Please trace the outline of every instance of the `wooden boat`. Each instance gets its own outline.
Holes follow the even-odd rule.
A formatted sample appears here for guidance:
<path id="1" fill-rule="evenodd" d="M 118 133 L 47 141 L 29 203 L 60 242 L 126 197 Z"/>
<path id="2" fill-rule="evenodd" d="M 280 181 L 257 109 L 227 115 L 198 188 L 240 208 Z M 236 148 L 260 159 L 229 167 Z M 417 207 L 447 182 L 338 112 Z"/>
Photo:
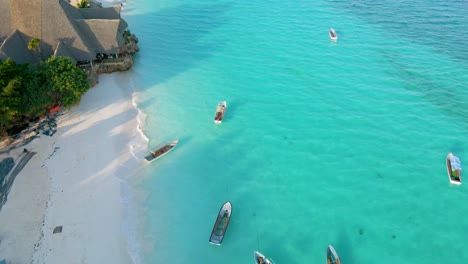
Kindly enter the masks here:
<path id="1" fill-rule="evenodd" d="M 168 153 L 178 144 L 178 140 L 175 140 L 159 148 L 150 154 L 144 157 L 149 162 L 151 162 L 160 158 Z"/>
<path id="2" fill-rule="evenodd" d="M 330 27 L 329 32 L 330 39 L 335 41 L 339 38 L 338 37 L 334 29 L 332 27 L 331 29 Z"/>
<path id="3" fill-rule="evenodd" d="M 231 203 L 228 201 L 222 205 L 219 212 L 215 223 L 209 240 L 210 243 L 216 245 L 221 245 L 231 217 L 232 209 Z"/>
<path id="4" fill-rule="evenodd" d="M 271 259 L 267 258 L 261 253 L 257 251 L 254 251 L 254 258 L 255 264 L 274 264 L 274 263 Z"/>
<path id="5" fill-rule="evenodd" d="M 216 111 L 214 121 L 216 123 L 221 123 L 225 113 L 227 106 L 227 105 L 226 101 L 221 101 L 218 105 L 216 109 Z"/>
<path id="6" fill-rule="evenodd" d="M 332 245 L 329 245 L 327 249 L 327 254 L 326 252 L 327 258 L 327 264 L 340 264 L 340 260 L 338 255 L 336 251 L 335 250 Z"/>
<path id="7" fill-rule="evenodd" d="M 462 169 L 460 159 L 456 156 L 451 153 L 450 152 L 447 156 L 446 161 L 447 171 L 449 180 L 451 184 L 461 185 L 462 181 L 461 180 L 461 173 Z"/>

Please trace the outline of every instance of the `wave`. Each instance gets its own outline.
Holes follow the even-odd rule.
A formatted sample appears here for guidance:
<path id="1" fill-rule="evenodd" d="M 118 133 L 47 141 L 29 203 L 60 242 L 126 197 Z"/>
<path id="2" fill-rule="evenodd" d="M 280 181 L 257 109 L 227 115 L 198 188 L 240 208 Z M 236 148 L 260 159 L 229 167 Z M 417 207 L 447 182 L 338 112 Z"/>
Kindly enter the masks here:
<path id="1" fill-rule="evenodd" d="M 141 263 L 142 250 L 141 243 L 138 242 L 138 223 L 139 209 L 143 208 L 137 204 L 136 195 L 137 190 L 129 183 L 130 180 L 137 176 L 145 164 L 142 160 L 148 151 L 149 138 L 145 135 L 144 131 L 146 115 L 138 106 L 139 97 L 140 93 L 136 91 L 136 87 L 132 79 L 130 79 L 130 85 L 133 90 L 131 101 L 132 105 L 136 112 L 135 118 L 136 122 L 135 129 L 128 144 L 128 148 L 130 153 L 133 158 L 130 162 L 134 165 L 130 165 L 133 173 L 130 173 L 125 176 L 121 185 L 121 198 L 123 214 L 122 219 L 122 232 L 125 237 L 127 254 L 131 260 L 131 263 L 136 264 Z"/>

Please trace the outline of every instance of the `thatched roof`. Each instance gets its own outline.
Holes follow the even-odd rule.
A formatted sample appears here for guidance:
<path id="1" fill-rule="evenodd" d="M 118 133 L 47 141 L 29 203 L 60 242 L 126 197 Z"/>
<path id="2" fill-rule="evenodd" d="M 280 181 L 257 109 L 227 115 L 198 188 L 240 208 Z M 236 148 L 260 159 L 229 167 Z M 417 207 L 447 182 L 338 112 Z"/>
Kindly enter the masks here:
<path id="1" fill-rule="evenodd" d="M 120 19 L 121 7 L 122 6 L 115 6 L 117 7 L 97 8 L 86 8 L 78 9 L 81 14 L 83 19 Z"/>
<path id="2" fill-rule="evenodd" d="M 119 24 L 119 20 L 88 19 L 81 20 L 76 20 L 76 24 L 82 34 L 89 37 L 86 40 L 91 51 L 95 51 L 97 53 L 118 53 L 120 47 L 124 44 L 124 40 L 122 34 L 118 30 Z"/>
<path id="3" fill-rule="evenodd" d="M 68 57 L 72 58 L 73 61 L 74 59 L 73 54 L 67 46 L 67 45 L 59 41 L 56 47 L 54 52 L 54 56 L 59 57 Z M 75 63 L 77 62 L 75 61 L 74 61 Z"/>
<path id="4" fill-rule="evenodd" d="M 128 25 L 120 16 L 121 7 L 79 9 L 69 4 L 67 0 L 0 0 L 0 5 L 2 9 L 0 13 L 0 41 L 10 35 L 14 30 L 18 30 L 30 38 L 37 38 L 41 40 L 41 45 L 42 57 L 46 58 L 54 54 L 58 49 L 62 55 L 61 45 L 67 48 L 67 52 L 75 61 L 90 60 L 95 58 L 97 53 L 118 53 L 120 48 L 124 43 L 122 34 Z M 19 52 L 11 53 L 4 54 L 15 59 Z"/>
<path id="5" fill-rule="evenodd" d="M 27 49 L 27 43 L 25 40 L 26 36 L 25 36 L 16 29 L 12 34 L 5 39 L 3 43 L 0 47 L 0 59 L 7 59 L 8 57 L 12 58 L 15 62 L 20 63 L 33 63 L 37 61 L 32 52 Z"/>
<path id="6" fill-rule="evenodd" d="M 7 12 L 2 9 L 5 7 L 7 7 L 8 3 L 9 0 L 0 0 L 0 7 L 2 7 L 0 12 L 0 43 L 1 43 L 11 34 L 10 21 L 10 12 Z"/>

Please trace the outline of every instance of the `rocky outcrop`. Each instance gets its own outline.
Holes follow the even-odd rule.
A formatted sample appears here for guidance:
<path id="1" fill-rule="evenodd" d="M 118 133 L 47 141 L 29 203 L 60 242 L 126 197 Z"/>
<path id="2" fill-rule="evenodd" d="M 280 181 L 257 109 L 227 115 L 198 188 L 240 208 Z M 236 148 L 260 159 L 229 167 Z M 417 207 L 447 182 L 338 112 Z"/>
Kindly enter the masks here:
<path id="1" fill-rule="evenodd" d="M 113 59 L 94 64 L 94 69 L 97 74 L 104 73 L 110 73 L 118 71 L 125 71 L 129 70 L 132 66 L 134 62 L 133 58 L 131 56 L 128 56 L 120 58 L 117 59 Z"/>
<path id="2" fill-rule="evenodd" d="M 121 54 L 133 55 L 140 50 L 137 44 L 138 43 L 138 39 L 134 34 L 130 34 L 128 31 L 124 33 L 125 43 L 121 48 L 120 51 Z"/>
<path id="3" fill-rule="evenodd" d="M 138 38 L 133 34 L 128 31 L 124 32 L 125 43 L 120 49 L 120 56 L 122 57 L 116 58 L 106 59 L 100 62 L 95 63 L 94 70 L 96 74 L 105 73 L 111 73 L 117 71 L 126 71 L 130 69 L 133 65 L 134 61 L 132 57 L 135 53 L 139 51 L 138 42 Z"/>

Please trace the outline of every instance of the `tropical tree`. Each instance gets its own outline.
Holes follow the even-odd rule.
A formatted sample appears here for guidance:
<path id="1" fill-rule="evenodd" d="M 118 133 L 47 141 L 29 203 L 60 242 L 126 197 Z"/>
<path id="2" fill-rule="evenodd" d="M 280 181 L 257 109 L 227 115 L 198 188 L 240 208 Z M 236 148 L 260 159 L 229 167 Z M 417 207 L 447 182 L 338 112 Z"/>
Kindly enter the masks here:
<path id="1" fill-rule="evenodd" d="M 77 3 L 77 8 L 90 8 L 90 4 L 89 4 L 88 0 L 82 0 Z"/>
<path id="2" fill-rule="evenodd" d="M 21 91 L 23 84 L 23 79 L 22 74 L 24 71 L 25 67 L 23 66 L 16 65 L 16 63 L 10 59 L 5 60 L 7 61 L 1 62 L 0 60 L 0 135 L 5 134 L 6 129 L 20 117 L 21 95 Z"/>
<path id="3" fill-rule="evenodd" d="M 40 55 L 41 55 L 40 44 L 41 43 L 40 39 L 36 38 L 32 38 L 29 42 L 27 48 L 35 54 L 35 56 L 39 58 L 40 59 L 42 59 Z"/>
<path id="4" fill-rule="evenodd" d="M 79 103 L 81 97 L 90 87 L 86 73 L 76 66 L 69 57 L 57 57 L 53 56 L 41 64 L 41 68 L 37 74 L 42 75 L 43 81 L 45 81 L 45 85 L 50 89 L 48 93 L 55 102 L 61 102 L 63 106 L 68 108 Z"/>
<path id="5" fill-rule="evenodd" d="M 22 91 L 22 101 L 20 110 L 25 117 L 30 118 L 34 118 L 42 115 L 46 113 L 47 109 L 51 108 L 56 103 L 51 95 L 51 89 L 48 85 L 47 78 L 43 71 L 33 68 L 28 72 L 26 77 L 24 78 L 26 81 Z"/>
<path id="6" fill-rule="evenodd" d="M 3 61 L 0 60 L 0 89 L 8 85 L 9 82 L 16 77 L 21 76 L 22 76 L 26 69 L 27 69 L 27 65 L 17 65 L 14 61 L 9 58 L 7 60 Z"/>
<path id="7" fill-rule="evenodd" d="M 10 59 L 3 61 L 0 60 L 0 137 L 6 135 L 6 131 L 16 125 L 26 122 L 26 120 L 40 116 L 46 113 L 47 109 L 60 102 L 63 106 L 68 108 L 75 104 L 79 103 L 81 97 L 90 87 L 86 73 L 76 66 L 70 57 L 61 57 L 57 58 L 54 56 L 49 59 L 38 64 L 17 64 Z"/>

